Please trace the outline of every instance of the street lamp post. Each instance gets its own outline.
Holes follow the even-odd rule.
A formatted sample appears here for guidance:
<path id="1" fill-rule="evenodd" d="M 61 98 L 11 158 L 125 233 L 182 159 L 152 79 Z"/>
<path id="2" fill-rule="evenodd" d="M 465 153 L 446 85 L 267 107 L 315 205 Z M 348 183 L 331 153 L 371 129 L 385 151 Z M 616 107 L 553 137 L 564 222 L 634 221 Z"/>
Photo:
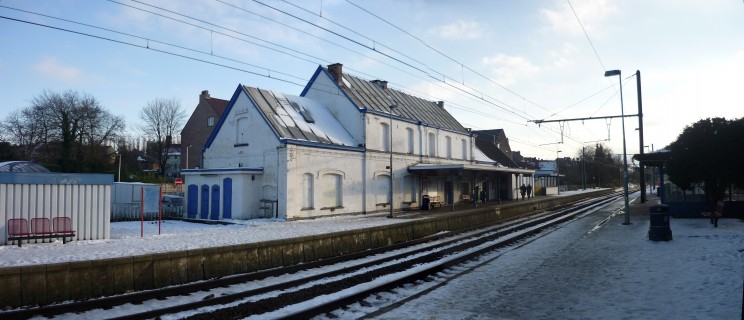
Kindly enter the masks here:
<path id="1" fill-rule="evenodd" d="M 623 142 L 623 163 L 624 193 L 625 220 L 623 224 L 626 225 L 630 225 L 629 207 L 628 194 L 628 173 L 627 160 L 626 139 L 625 134 L 624 113 L 621 70 L 610 70 L 605 72 L 604 76 L 607 77 L 614 76 L 618 76 L 620 88 L 621 108 L 621 119 Z"/>
<path id="2" fill-rule="evenodd" d="M 116 154 L 119 159 L 118 160 L 119 164 L 118 165 L 118 175 L 117 182 L 121 182 L 121 158 L 122 154 L 117 151 Z"/>
<path id="3" fill-rule="evenodd" d="M 186 148 L 186 160 L 185 165 L 186 163 L 186 169 L 189 169 L 189 148 L 193 146 L 192 145 L 188 145 Z"/>
<path id="4" fill-rule="evenodd" d="M 393 211 L 393 205 L 394 201 L 393 199 L 394 195 L 393 190 L 393 110 L 397 107 L 396 103 L 389 106 L 390 110 L 390 114 L 389 137 L 390 135 L 389 144 L 389 159 L 390 181 L 389 191 L 390 201 L 390 205 L 388 218 L 394 218 Z"/>

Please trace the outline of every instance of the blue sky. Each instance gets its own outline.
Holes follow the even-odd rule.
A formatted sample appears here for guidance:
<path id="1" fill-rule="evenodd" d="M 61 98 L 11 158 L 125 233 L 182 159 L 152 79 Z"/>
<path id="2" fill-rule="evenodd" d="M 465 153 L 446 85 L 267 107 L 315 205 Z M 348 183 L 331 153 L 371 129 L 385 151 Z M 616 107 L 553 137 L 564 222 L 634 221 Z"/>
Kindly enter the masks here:
<path id="1" fill-rule="evenodd" d="M 446 108 L 466 127 L 477 129 L 504 128 L 513 148 L 525 155 L 554 160 L 556 154 L 573 157 L 587 142 L 603 140 L 617 153 L 622 153 L 621 119 L 567 122 L 560 126 L 556 123 L 536 125 L 528 120 L 581 118 L 620 115 L 618 77 L 604 78 L 604 70 L 621 69 L 625 114 L 637 114 L 636 77 L 627 78 L 640 69 L 642 77 L 645 144 L 659 149 L 673 141 L 685 126 L 708 117 L 741 118 L 744 114 L 744 2 L 731 0 L 691 1 L 684 0 L 626 1 L 583 0 L 559 1 L 430 1 L 296 0 L 279 1 L 197 0 L 176 1 L 2 0 L 0 7 L 0 38 L 1 120 L 11 111 L 25 107 L 44 90 L 63 91 L 70 89 L 94 95 L 111 113 L 125 117 L 130 134 L 137 135 L 138 111 L 154 98 L 176 98 L 190 115 L 202 90 L 208 90 L 213 97 L 229 99 L 239 83 L 297 95 L 318 66 L 342 62 L 345 72 L 370 80 L 389 80 L 390 86 L 430 100 L 444 100 Z M 637 118 L 625 118 L 628 154 L 639 152 Z M 7 19 L 22 20 L 129 43 L 120 43 Z M 338 33 L 340 37 L 261 4 L 261 2 Z M 140 8 L 189 22 L 177 22 L 133 8 Z M 287 54 L 257 46 L 247 41 L 265 44 Z M 58 20 L 37 14 L 83 23 L 89 26 Z M 98 29 L 91 26 L 117 31 L 128 35 Z M 394 60 L 378 52 L 383 52 L 405 63 Z"/>

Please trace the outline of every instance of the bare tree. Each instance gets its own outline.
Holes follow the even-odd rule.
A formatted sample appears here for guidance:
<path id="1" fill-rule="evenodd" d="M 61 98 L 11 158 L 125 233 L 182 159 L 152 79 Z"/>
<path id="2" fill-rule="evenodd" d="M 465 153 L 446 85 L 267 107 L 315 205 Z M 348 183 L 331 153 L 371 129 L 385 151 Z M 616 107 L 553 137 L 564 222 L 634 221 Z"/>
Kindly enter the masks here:
<path id="1" fill-rule="evenodd" d="M 108 143 L 120 135 L 124 128 L 124 119 L 111 114 L 102 108 L 100 104 L 93 96 L 70 90 L 60 94 L 50 91 L 45 91 L 32 99 L 31 106 L 11 113 L 1 127 L 9 137 L 9 141 L 16 145 L 20 158 L 35 161 L 49 165 L 57 164 L 62 172 L 104 172 L 110 170 L 111 165 L 106 156 L 108 152 Z"/>
<path id="2" fill-rule="evenodd" d="M 156 159 L 160 165 L 160 175 L 165 176 L 168 149 L 170 148 L 172 136 L 181 131 L 186 121 L 187 115 L 181 107 L 180 102 L 176 99 L 168 99 L 156 98 L 148 103 L 139 113 L 139 118 L 144 122 L 139 126 L 143 132 L 154 140 L 147 149 Z"/>

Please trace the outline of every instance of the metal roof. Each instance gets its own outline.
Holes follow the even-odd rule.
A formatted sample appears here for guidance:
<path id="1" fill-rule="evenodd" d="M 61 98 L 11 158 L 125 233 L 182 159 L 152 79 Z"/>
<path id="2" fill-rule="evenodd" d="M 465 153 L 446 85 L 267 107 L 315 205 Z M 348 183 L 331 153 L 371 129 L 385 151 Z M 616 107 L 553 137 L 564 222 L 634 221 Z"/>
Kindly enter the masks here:
<path id="1" fill-rule="evenodd" d="M 358 147 L 359 143 L 355 141 L 338 120 L 334 117 L 326 106 L 313 99 L 285 94 L 251 87 L 244 86 L 244 89 L 280 139 L 306 141 L 328 145 Z"/>
<path id="2" fill-rule="evenodd" d="M 27 161 L 9 161 L 5 162 L 0 162 L 0 172 L 51 172 L 47 168 L 39 164 L 33 162 Z"/>
<path id="3" fill-rule="evenodd" d="M 448 112 L 437 102 L 425 100 L 387 87 L 386 82 L 377 80 L 373 81 L 364 80 L 348 74 L 343 74 L 344 84 L 342 88 L 358 107 L 385 113 L 390 113 L 390 105 L 397 105 L 393 113 L 400 117 L 415 121 L 420 121 L 425 124 L 468 134 L 465 128 Z"/>

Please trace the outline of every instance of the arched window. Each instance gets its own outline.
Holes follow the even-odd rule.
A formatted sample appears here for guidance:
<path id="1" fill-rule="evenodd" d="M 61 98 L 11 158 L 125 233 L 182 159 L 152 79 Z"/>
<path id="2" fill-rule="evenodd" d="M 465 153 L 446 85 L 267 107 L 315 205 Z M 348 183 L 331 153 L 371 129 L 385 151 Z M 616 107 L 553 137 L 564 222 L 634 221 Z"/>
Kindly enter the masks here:
<path id="1" fill-rule="evenodd" d="M 404 196 L 404 201 L 412 202 L 416 202 L 417 200 L 414 179 L 414 177 L 410 175 L 406 175 L 404 178 L 403 183 L 404 184 L 402 193 Z"/>
<path id="2" fill-rule="evenodd" d="M 375 179 L 375 205 L 390 205 L 391 201 L 390 196 L 390 175 L 378 175 Z"/>
<path id="3" fill-rule="evenodd" d="M 322 207 L 327 208 L 338 208 L 343 206 L 343 200 L 342 195 L 343 193 L 342 176 L 338 174 L 331 173 L 327 173 L 322 176 L 321 181 L 321 195 L 322 199 L 321 201 Z"/>
<path id="4" fill-rule="evenodd" d="M 414 149 L 414 130 L 411 128 L 406 128 L 407 138 L 407 153 L 410 154 L 414 154 L 415 150 Z"/>
<path id="5" fill-rule="evenodd" d="M 391 151 L 390 146 L 390 125 L 386 123 L 381 123 L 380 130 L 381 143 L 380 144 L 382 147 L 382 151 L 386 151 L 387 152 Z"/>
<path id="6" fill-rule="evenodd" d="M 452 144 L 451 137 L 447 136 L 445 137 L 446 143 L 446 155 L 447 159 L 452 159 Z"/>
<path id="7" fill-rule="evenodd" d="M 428 147 L 429 151 L 428 154 L 431 158 L 436 156 L 436 134 L 433 132 L 429 132 L 428 135 Z"/>
<path id="8" fill-rule="evenodd" d="M 305 173 L 303 176 L 302 185 L 302 209 L 313 209 L 313 175 L 309 173 Z"/>

